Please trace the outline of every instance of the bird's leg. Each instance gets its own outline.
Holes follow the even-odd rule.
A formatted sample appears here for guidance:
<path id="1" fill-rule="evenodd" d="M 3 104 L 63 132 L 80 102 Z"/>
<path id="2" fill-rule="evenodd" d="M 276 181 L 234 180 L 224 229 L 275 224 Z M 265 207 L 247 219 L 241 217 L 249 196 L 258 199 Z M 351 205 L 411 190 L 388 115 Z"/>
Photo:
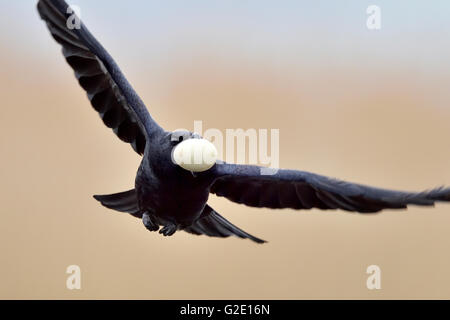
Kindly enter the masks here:
<path id="1" fill-rule="evenodd" d="M 171 223 L 167 225 L 165 225 L 161 230 L 160 228 L 159 233 L 164 235 L 165 236 L 170 236 L 174 234 L 177 231 L 178 227 L 176 224 L 172 223 Z"/>
<path id="2" fill-rule="evenodd" d="M 159 225 L 153 220 L 148 212 L 144 212 L 144 213 L 142 216 L 142 220 L 145 227 L 150 231 L 156 231 L 159 229 Z"/>

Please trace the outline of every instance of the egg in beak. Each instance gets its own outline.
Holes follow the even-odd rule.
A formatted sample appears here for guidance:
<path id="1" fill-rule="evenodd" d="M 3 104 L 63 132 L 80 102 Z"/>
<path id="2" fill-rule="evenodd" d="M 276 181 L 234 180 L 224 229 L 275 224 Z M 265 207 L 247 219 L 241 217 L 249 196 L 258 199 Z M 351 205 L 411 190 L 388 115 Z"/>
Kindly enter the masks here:
<path id="1" fill-rule="evenodd" d="M 207 170 L 214 166 L 217 160 L 218 154 L 216 147 L 209 141 L 205 139 L 188 139 L 183 141 L 176 145 L 172 152 L 172 161 L 184 169 L 193 172 L 202 172 Z"/>

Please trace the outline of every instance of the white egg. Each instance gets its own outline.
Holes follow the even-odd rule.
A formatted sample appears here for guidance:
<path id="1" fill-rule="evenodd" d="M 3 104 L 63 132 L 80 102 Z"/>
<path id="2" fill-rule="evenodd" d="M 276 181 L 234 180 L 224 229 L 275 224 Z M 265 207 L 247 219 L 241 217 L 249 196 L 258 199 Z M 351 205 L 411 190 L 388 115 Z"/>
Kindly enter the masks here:
<path id="1" fill-rule="evenodd" d="M 187 139 L 178 144 L 174 149 L 172 153 L 172 158 L 173 162 L 185 169 L 191 171 L 196 172 L 200 172 L 205 171 L 211 168 L 215 163 L 217 159 L 218 153 L 216 147 L 209 141 L 205 139 Z"/>

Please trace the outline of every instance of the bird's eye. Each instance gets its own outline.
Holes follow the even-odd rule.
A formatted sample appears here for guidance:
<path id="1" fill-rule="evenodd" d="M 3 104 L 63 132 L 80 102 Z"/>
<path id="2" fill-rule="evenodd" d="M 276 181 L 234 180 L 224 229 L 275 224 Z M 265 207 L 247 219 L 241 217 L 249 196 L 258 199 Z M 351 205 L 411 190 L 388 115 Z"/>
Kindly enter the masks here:
<path id="1" fill-rule="evenodd" d="M 172 143 L 177 144 L 190 138 L 190 132 L 183 131 L 179 130 L 176 130 L 170 134 L 170 139 Z"/>

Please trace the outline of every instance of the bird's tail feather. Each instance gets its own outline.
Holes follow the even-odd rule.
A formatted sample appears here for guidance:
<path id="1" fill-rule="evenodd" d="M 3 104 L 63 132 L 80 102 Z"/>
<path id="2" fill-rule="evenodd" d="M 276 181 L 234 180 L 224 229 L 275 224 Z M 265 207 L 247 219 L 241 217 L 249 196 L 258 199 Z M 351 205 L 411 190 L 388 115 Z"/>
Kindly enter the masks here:
<path id="1" fill-rule="evenodd" d="M 198 220 L 188 227 L 184 228 L 184 231 L 194 234 L 199 235 L 203 234 L 208 236 L 215 237 L 223 237 L 236 236 L 240 238 L 249 239 L 257 243 L 265 243 L 266 241 L 258 238 L 246 232 L 234 225 L 223 217 L 213 209 L 207 205 L 204 210 L 203 217 Z"/>
<path id="2" fill-rule="evenodd" d="M 213 237 L 223 237 L 236 236 L 240 238 L 249 239 L 257 243 L 265 243 L 266 241 L 258 238 L 244 231 L 231 223 L 210 207 L 207 205 L 205 208 L 201 218 L 188 227 L 184 228 L 183 230 L 190 233 L 198 235 L 204 234 Z M 137 197 L 135 189 L 134 189 L 123 192 L 106 195 L 94 195 L 93 197 L 106 207 L 121 212 L 128 213 L 138 218 L 142 218 L 142 214 L 139 209 Z"/>
<path id="3" fill-rule="evenodd" d="M 143 217 L 139 210 L 137 197 L 135 189 L 127 191 L 108 195 L 94 195 L 93 197 L 97 200 L 104 206 L 117 211 L 129 213 L 134 216 L 139 218 Z"/>

